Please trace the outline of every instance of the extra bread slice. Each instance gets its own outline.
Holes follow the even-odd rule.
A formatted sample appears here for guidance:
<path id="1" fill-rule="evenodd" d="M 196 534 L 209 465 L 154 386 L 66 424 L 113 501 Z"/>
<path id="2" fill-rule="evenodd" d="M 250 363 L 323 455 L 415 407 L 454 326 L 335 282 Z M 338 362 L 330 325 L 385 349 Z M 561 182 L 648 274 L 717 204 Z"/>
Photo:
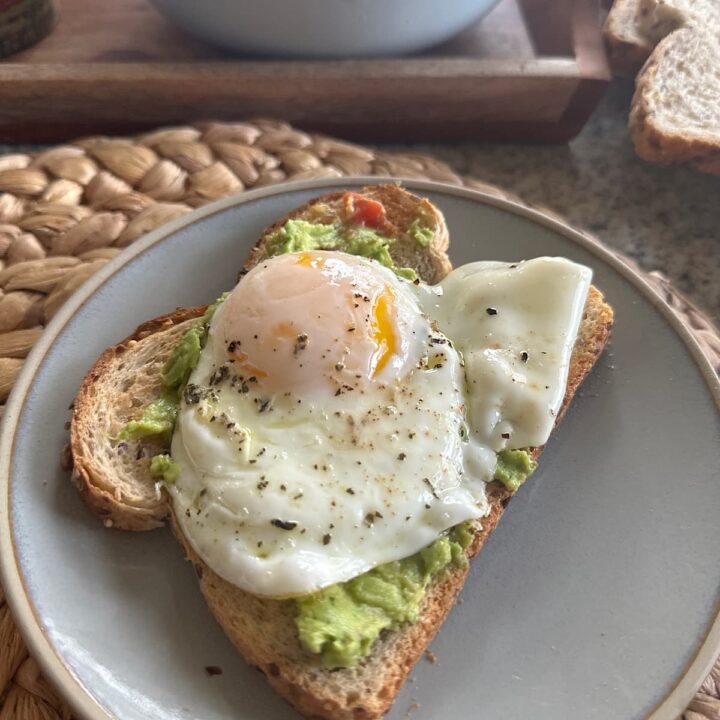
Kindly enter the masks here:
<path id="1" fill-rule="evenodd" d="M 429 587 L 417 622 L 384 634 L 374 646 L 372 654 L 355 668 L 330 671 L 319 666 L 316 658 L 301 648 L 294 622 L 294 602 L 256 598 L 221 579 L 196 555 L 173 522 L 176 534 L 197 573 L 202 591 L 213 614 L 246 660 L 263 671 L 271 685 L 305 716 L 333 720 L 372 720 L 385 714 L 405 678 L 443 622 L 465 580 L 468 568 L 455 568 L 440 575 Z M 160 367 L 191 322 L 202 314 L 204 307 L 178 311 L 143 325 L 130 337 L 106 351 L 86 377 L 75 403 L 71 431 L 74 477 L 87 504 L 110 525 L 135 530 L 156 527 L 170 511 L 167 499 L 150 476 L 143 446 L 120 447 L 116 432 L 129 418 L 140 414 L 140 408 L 158 396 Z M 416 216 L 411 207 L 422 208 L 423 217 L 435 217 L 436 234 L 428 249 L 409 245 L 409 237 L 392 250 L 395 262 L 417 268 L 423 276 L 436 282 L 448 271 L 447 230 L 439 212 L 393 185 L 365 189 L 374 197 L 382 200 L 401 235 Z M 573 357 L 563 411 L 602 351 L 610 331 L 613 313 L 595 287 L 590 290 Z M 468 559 L 478 553 L 500 518 L 511 495 L 502 485 L 490 484 L 491 514 L 473 527 L 474 541 L 467 552 Z M 313 217 L 318 202 L 330 207 L 341 200 L 335 193 L 303 206 L 287 217 Z M 251 255 L 249 265 L 263 259 L 268 236 L 288 218 L 284 219 L 267 230 Z"/>
<path id="2" fill-rule="evenodd" d="M 690 163 L 698 169 L 708 172 L 720 172 L 720 35 L 690 24 L 670 34 L 659 44 L 638 77 L 630 118 L 630 130 L 638 155 L 647 160 L 663 163 Z"/>
<path id="3" fill-rule="evenodd" d="M 646 30 L 653 10 L 647 0 L 615 0 L 606 20 L 604 28 L 604 34 L 611 67 L 615 75 L 626 76 L 634 76 L 648 58 L 656 42 L 648 34 Z"/>
<path id="4" fill-rule="evenodd" d="M 720 29 L 720 4 L 715 0 L 616 0 L 611 9 L 606 20 L 604 31 L 611 67 L 616 75 L 634 76 L 642 67 L 658 43 L 675 30 L 690 25 L 697 25 L 717 34 Z"/>

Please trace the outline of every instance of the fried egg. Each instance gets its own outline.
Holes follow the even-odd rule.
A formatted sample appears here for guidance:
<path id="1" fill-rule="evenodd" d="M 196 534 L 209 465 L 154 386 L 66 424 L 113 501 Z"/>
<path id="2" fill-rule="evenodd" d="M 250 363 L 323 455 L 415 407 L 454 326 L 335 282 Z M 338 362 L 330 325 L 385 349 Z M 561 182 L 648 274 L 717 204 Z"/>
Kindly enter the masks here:
<path id="1" fill-rule="evenodd" d="M 212 317 L 206 344 L 185 390 L 172 443 L 172 455 L 179 467 L 179 478 L 170 488 L 175 516 L 187 540 L 214 572 L 254 595 L 281 597 L 301 595 L 356 576 L 380 564 L 410 556 L 460 522 L 484 517 L 489 511 L 485 488 L 492 479 L 498 450 L 541 444 L 546 441 L 563 397 L 571 353 L 590 280 L 590 270 L 565 260 L 544 258 L 519 264 L 476 263 L 454 270 L 440 285 L 431 287 L 401 279 L 377 262 L 334 251 L 288 253 L 261 263 L 243 277 Z"/>

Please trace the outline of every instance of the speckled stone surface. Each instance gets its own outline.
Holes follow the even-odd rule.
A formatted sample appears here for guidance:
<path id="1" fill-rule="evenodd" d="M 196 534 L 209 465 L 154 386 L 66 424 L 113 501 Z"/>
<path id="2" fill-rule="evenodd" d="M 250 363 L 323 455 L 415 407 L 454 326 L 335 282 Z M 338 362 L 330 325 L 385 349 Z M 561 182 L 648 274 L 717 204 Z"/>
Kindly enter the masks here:
<path id="1" fill-rule="evenodd" d="M 665 167 L 646 163 L 635 155 L 626 124 L 633 88 L 631 82 L 614 81 L 603 101 L 579 136 L 568 145 L 543 146 L 486 144 L 428 145 L 417 149 L 436 155 L 450 163 L 456 170 L 514 192 L 527 202 L 552 208 L 575 226 L 588 230 L 605 242 L 631 256 L 646 270 L 661 270 L 680 289 L 698 304 L 717 324 L 720 320 L 720 176 L 705 175 L 684 167 Z"/>

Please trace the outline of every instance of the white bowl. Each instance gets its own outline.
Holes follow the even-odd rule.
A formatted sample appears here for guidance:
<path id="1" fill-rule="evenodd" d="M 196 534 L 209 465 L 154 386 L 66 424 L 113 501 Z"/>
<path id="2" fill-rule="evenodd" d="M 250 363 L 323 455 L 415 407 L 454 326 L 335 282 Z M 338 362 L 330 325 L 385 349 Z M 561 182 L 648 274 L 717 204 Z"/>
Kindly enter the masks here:
<path id="1" fill-rule="evenodd" d="M 498 0 L 203 0 L 152 0 L 155 6 L 171 20 L 188 32 L 212 43 L 238 51 L 301 57 L 353 57 L 402 54 L 422 49 L 441 42 L 451 37 L 485 14 Z"/>

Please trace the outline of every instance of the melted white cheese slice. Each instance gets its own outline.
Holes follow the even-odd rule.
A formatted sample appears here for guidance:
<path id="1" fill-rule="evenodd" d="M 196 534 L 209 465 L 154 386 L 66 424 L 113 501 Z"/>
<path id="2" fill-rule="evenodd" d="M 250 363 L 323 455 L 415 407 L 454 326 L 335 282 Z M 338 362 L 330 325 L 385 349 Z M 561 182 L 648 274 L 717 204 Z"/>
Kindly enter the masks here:
<path id="1" fill-rule="evenodd" d="M 467 418 L 472 437 L 479 445 L 496 451 L 541 446 L 548 440 L 564 397 L 571 357 L 592 276 L 591 269 L 562 258 L 541 257 L 520 263 L 474 262 L 455 269 L 436 287 L 418 286 L 422 306 L 427 315 L 438 324 L 463 355 L 467 388 Z"/>

